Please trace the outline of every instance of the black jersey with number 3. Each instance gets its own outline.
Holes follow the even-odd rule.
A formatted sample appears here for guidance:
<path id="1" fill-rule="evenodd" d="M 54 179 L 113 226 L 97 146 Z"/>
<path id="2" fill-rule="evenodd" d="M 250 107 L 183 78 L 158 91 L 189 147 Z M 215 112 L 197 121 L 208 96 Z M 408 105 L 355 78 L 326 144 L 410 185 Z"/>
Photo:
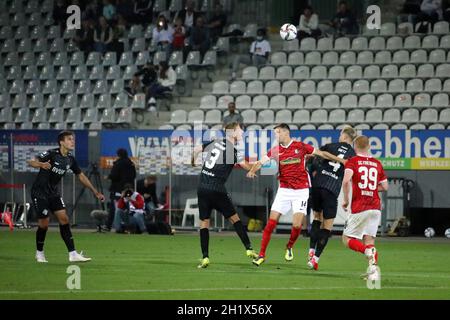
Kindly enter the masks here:
<path id="1" fill-rule="evenodd" d="M 52 167 L 48 170 L 42 168 L 40 169 L 36 179 L 32 186 L 31 193 L 34 198 L 46 198 L 52 196 L 59 196 L 58 185 L 61 179 L 69 169 L 75 174 L 80 174 L 81 170 L 72 154 L 68 153 L 65 157 L 61 154 L 59 148 L 51 149 L 38 155 L 37 160 L 41 162 L 49 162 Z"/>
<path id="2" fill-rule="evenodd" d="M 226 193 L 226 189 L 224 185 L 233 169 L 234 165 L 242 161 L 242 156 L 235 147 L 233 143 L 226 139 L 217 139 L 219 140 L 214 140 L 203 145 L 203 151 L 207 152 L 201 172 L 200 179 L 199 188 Z"/>
<path id="3" fill-rule="evenodd" d="M 316 170 L 316 174 L 313 179 L 313 183 L 312 184 L 313 188 L 323 188 L 328 190 L 338 197 L 341 189 L 344 173 L 344 166 L 339 163 L 320 158 L 317 164 Z M 347 159 L 352 157 L 356 155 L 354 150 L 350 144 L 346 143 L 331 143 L 321 147 L 320 150 L 328 152 L 340 158 Z"/>

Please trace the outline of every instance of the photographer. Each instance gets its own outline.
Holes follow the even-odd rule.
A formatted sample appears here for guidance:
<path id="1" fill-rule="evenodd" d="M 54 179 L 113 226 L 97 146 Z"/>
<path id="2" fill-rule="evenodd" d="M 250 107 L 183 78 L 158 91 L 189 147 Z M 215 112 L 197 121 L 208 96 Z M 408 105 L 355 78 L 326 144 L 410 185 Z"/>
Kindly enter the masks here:
<path id="1" fill-rule="evenodd" d="M 144 221 L 144 198 L 139 193 L 134 191 L 132 184 L 127 184 L 124 189 L 122 193 L 121 197 L 118 201 L 114 219 L 114 227 L 117 233 L 125 233 L 127 223 L 132 226 L 133 229 L 136 228 L 136 233 L 142 233 L 146 231 L 146 227 Z"/>
<path id="2" fill-rule="evenodd" d="M 156 186 L 157 176 L 151 175 L 144 179 L 138 180 L 136 189 L 139 194 L 143 195 L 145 203 L 145 209 L 151 216 L 155 216 L 155 210 L 160 210 L 163 206 L 159 204 L 156 191 Z"/>

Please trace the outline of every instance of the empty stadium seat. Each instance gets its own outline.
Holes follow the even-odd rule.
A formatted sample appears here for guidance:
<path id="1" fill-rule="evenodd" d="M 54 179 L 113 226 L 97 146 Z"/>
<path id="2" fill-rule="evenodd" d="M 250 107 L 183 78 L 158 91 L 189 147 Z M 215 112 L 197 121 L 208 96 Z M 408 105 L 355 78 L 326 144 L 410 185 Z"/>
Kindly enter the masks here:
<path id="1" fill-rule="evenodd" d="M 269 104 L 269 101 L 267 96 L 265 95 L 258 95 L 253 98 L 252 107 L 252 108 L 259 109 L 267 109 Z"/>
<path id="2" fill-rule="evenodd" d="M 303 96 L 297 95 L 292 95 L 288 97 L 288 98 L 286 107 L 289 109 L 297 109 L 302 108 L 304 103 L 304 100 Z"/>
<path id="3" fill-rule="evenodd" d="M 282 95 L 275 95 L 270 98 L 269 108 L 274 109 L 282 109 L 286 108 L 286 96 Z"/>
<path id="4" fill-rule="evenodd" d="M 307 110 L 298 110 L 294 112 L 292 123 L 306 123 L 310 122 L 310 112 Z"/>
<path id="5" fill-rule="evenodd" d="M 247 86 L 247 91 L 245 91 L 249 94 L 259 94 L 263 93 L 263 84 L 261 81 L 253 80 L 255 81 L 250 81 Z"/>
<path id="6" fill-rule="evenodd" d="M 431 104 L 431 100 L 430 95 L 425 93 L 421 93 L 414 96 L 414 101 L 413 106 L 418 107 L 429 107 Z"/>
<path id="7" fill-rule="evenodd" d="M 213 109 L 216 107 L 216 103 L 217 101 L 216 97 L 212 95 L 206 95 L 201 98 L 199 109 Z"/>

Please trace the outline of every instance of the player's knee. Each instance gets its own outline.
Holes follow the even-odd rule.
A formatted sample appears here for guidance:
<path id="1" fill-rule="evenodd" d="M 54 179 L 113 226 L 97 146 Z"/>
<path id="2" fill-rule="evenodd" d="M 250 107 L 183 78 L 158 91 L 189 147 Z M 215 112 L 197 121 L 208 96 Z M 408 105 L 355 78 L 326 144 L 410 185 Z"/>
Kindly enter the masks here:
<path id="1" fill-rule="evenodd" d="M 239 216 L 236 214 L 235 214 L 228 218 L 229 221 L 233 224 L 239 221 L 240 221 Z"/>
<path id="2" fill-rule="evenodd" d="M 39 228 L 44 229 L 46 229 L 47 231 L 49 223 L 48 219 L 41 219 L 41 221 L 40 219 L 38 223 L 39 227 Z"/>
<path id="3" fill-rule="evenodd" d="M 349 239 L 347 236 L 343 235 L 342 236 L 342 242 L 344 245 L 344 246 L 348 247 L 348 243 Z"/>

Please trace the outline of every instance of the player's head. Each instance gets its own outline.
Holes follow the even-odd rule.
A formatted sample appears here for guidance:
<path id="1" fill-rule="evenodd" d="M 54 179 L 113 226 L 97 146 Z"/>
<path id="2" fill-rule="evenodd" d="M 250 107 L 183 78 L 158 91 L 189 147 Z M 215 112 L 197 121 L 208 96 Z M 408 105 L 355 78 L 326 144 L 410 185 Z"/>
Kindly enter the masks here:
<path id="1" fill-rule="evenodd" d="M 64 148 L 68 150 L 68 151 L 72 151 L 75 147 L 75 136 L 73 132 L 71 131 L 63 131 L 58 134 L 58 142 L 59 146 Z"/>
<path id="2" fill-rule="evenodd" d="M 236 122 L 233 122 L 228 124 L 224 126 L 225 133 L 227 138 L 231 139 L 237 142 L 242 140 L 243 130 L 240 124 Z"/>
<path id="3" fill-rule="evenodd" d="M 339 139 L 339 142 L 346 142 L 350 144 L 352 144 L 355 139 L 357 135 L 356 130 L 350 126 L 345 126 L 341 131 Z"/>
<path id="4" fill-rule="evenodd" d="M 369 151 L 370 147 L 369 140 L 367 136 L 362 135 L 357 137 L 356 137 L 354 141 L 354 148 L 357 154 L 358 153 L 363 154 L 367 154 Z"/>
<path id="5" fill-rule="evenodd" d="M 274 129 L 276 140 L 281 144 L 286 144 L 289 142 L 290 138 L 290 128 L 287 124 L 283 123 L 282 123 L 275 126 Z"/>
<path id="6" fill-rule="evenodd" d="M 126 158 L 128 157 L 128 153 L 126 149 L 122 148 L 119 148 L 117 151 L 117 156 L 122 159 L 122 158 Z"/>

